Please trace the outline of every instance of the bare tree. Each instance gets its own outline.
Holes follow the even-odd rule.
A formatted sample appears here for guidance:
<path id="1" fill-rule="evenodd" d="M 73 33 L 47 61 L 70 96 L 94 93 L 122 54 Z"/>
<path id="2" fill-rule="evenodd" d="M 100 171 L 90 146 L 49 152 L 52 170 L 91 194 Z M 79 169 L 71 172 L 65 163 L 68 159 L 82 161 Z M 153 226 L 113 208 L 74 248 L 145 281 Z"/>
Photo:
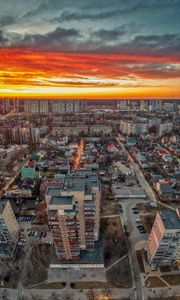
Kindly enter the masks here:
<path id="1" fill-rule="evenodd" d="M 95 291 L 94 293 L 93 289 L 91 289 L 87 291 L 87 299 L 90 300 L 95 300 Z"/>

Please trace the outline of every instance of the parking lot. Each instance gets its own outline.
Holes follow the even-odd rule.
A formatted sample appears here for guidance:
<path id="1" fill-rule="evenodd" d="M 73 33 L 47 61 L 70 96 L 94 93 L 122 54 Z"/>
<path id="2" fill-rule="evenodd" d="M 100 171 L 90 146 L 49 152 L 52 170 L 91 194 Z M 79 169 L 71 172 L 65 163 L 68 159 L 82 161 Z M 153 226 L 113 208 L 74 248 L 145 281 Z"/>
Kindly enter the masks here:
<path id="1" fill-rule="evenodd" d="M 142 200 L 129 199 L 127 200 L 123 200 L 119 201 L 120 208 L 121 218 L 124 228 L 125 231 L 129 233 L 130 232 L 136 246 L 137 243 L 144 241 L 147 241 L 148 235 L 141 221 L 139 212 L 137 208 L 136 209 L 136 204 L 142 202 Z"/>
<path id="2" fill-rule="evenodd" d="M 49 230 L 48 226 L 36 225 L 32 224 L 33 218 L 34 217 L 26 216 L 22 216 L 18 219 L 21 232 L 20 236 L 19 245 L 20 246 L 25 246 L 26 242 L 31 238 L 31 239 L 33 238 L 43 243 L 52 244 L 52 239 L 51 234 Z"/>

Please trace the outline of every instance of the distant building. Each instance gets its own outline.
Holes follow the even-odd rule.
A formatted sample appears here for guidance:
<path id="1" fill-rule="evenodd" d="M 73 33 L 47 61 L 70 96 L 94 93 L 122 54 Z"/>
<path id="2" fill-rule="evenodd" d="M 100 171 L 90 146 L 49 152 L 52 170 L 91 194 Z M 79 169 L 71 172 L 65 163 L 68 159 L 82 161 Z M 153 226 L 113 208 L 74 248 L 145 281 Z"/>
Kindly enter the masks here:
<path id="1" fill-rule="evenodd" d="M 149 236 L 147 246 L 148 260 L 151 267 L 154 270 L 158 269 L 158 267 L 163 266 L 168 266 L 173 263 L 180 262 L 180 210 L 178 209 L 175 211 L 162 211 L 157 214 L 152 228 Z"/>
<path id="2" fill-rule="evenodd" d="M 147 133 L 148 131 L 149 126 L 147 122 L 142 122 L 134 120 L 121 120 L 120 123 L 120 129 L 122 133 L 128 135 L 128 136 L 133 135 L 139 135 Z"/>
<path id="3" fill-rule="evenodd" d="M 165 123 L 160 123 L 159 126 L 159 136 L 162 136 L 166 134 L 171 132 L 172 131 L 173 123 L 171 122 L 163 122 Z"/>
<path id="4" fill-rule="evenodd" d="M 0 200 L 0 257 L 3 258 L 8 257 L 12 257 L 19 237 L 19 232 L 20 230 L 10 203 L 9 201 L 5 200 Z"/>
<path id="5" fill-rule="evenodd" d="M 40 141 L 40 129 L 37 127 L 26 127 L 16 126 L 14 127 L 1 127 L 0 130 L 0 143 L 3 144 L 26 144 L 39 143 Z"/>
<path id="6" fill-rule="evenodd" d="M 129 106 L 130 102 L 127 101 L 129 100 L 117 100 L 117 109 L 121 111 L 129 111 L 130 109 L 130 104 Z"/>
<path id="7" fill-rule="evenodd" d="M 85 100 L 71 100 L 73 101 L 67 100 L 52 100 L 48 103 L 50 104 L 50 110 L 51 110 L 53 114 L 74 113 L 77 112 L 85 112 L 87 109 L 87 101 Z"/>
<path id="8" fill-rule="evenodd" d="M 54 187 L 47 188 L 45 197 L 46 197 L 48 219 L 48 223 L 51 229 L 57 256 L 61 260 L 80 260 L 80 250 L 93 250 L 95 241 L 97 241 L 99 236 L 99 220 L 100 222 L 99 210 L 101 191 L 99 180 L 97 174 L 85 169 L 74 170 L 74 174 L 66 177 L 63 186 L 58 188 Z"/>
<path id="9" fill-rule="evenodd" d="M 30 100 L 26 99 L 28 100 L 24 100 L 24 111 L 31 114 L 48 114 L 49 108 L 48 100 L 43 100 L 33 99 L 35 100 L 31 99 Z"/>

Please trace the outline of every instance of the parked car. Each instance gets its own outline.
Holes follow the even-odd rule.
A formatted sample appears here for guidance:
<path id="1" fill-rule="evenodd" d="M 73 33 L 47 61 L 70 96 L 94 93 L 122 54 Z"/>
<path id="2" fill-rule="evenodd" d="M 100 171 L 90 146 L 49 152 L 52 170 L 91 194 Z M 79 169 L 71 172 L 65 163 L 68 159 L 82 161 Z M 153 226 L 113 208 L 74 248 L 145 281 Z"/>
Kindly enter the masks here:
<path id="1" fill-rule="evenodd" d="M 127 225 L 124 225 L 124 230 L 127 230 Z"/>

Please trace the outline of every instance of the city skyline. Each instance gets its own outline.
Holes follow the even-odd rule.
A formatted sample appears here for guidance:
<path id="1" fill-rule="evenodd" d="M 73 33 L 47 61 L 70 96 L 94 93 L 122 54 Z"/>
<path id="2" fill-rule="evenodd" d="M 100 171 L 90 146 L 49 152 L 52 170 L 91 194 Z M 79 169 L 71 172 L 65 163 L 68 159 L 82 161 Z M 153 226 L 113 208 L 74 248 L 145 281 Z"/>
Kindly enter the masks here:
<path id="1" fill-rule="evenodd" d="M 28 1 L 16 0 L 16 7 L 12 0 L 7 0 L 5 4 L 0 0 L 0 97 L 73 98 L 97 98 L 107 99 L 130 98 L 180 98 L 180 90 L 179 86 L 180 78 L 180 41 L 179 22 L 180 2 L 176 0 L 146 1 L 98 1 L 93 0 L 86 2 L 78 0 L 75 6 L 73 1 L 50 1 L 38 0 Z"/>

